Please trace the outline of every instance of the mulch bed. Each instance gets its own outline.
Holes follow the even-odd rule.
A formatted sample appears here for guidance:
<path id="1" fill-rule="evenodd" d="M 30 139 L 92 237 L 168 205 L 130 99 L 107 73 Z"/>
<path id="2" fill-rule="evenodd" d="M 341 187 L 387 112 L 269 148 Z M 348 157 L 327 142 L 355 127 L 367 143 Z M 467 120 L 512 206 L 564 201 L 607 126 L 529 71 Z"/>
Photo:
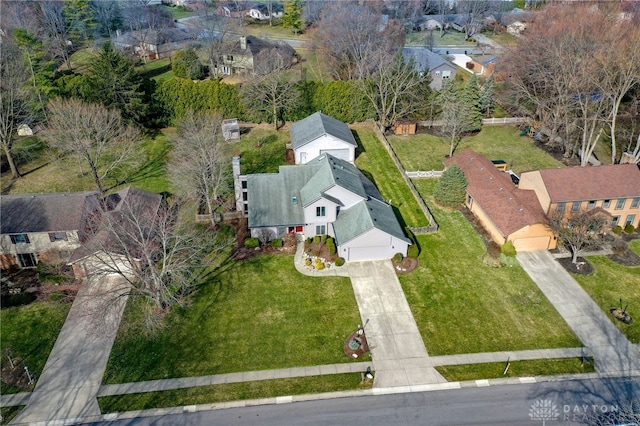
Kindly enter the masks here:
<path id="1" fill-rule="evenodd" d="M 398 275 L 410 273 L 416 269 L 418 265 L 418 259 L 405 257 L 401 262 L 392 262 L 394 269 Z"/>
<path id="2" fill-rule="evenodd" d="M 570 257 L 556 259 L 568 272 L 578 274 L 584 275 L 588 275 L 592 274 L 595 270 L 592 264 L 582 257 L 578 257 L 575 264 L 571 262 L 571 257 Z"/>
<path id="3" fill-rule="evenodd" d="M 365 354 L 370 351 L 364 331 L 362 330 L 361 334 L 357 333 L 361 330 L 357 330 L 348 337 L 343 346 L 344 353 L 350 358 L 361 358 Z M 361 345 L 356 349 L 351 349 L 350 344 L 354 339 Z"/>
<path id="4" fill-rule="evenodd" d="M 617 254 L 608 255 L 607 257 L 614 262 L 621 265 L 633 267 L 631 266 L 640 266 L 640 256 L 633 251 L 629 249 L 625 253 L 621 255 Z"/>
<path id="5" fill-rule="evenodd" d="M 24 368 L 24 364 L 21 358 L 12 358 L 14 368 L 5 356 L 3 356 L 3 361 L 0 373 L 0 378 L 4 383 L 15 386 L 24 391 L 31 391 L 36 383 L 29 384 L 28 376 Z"/>

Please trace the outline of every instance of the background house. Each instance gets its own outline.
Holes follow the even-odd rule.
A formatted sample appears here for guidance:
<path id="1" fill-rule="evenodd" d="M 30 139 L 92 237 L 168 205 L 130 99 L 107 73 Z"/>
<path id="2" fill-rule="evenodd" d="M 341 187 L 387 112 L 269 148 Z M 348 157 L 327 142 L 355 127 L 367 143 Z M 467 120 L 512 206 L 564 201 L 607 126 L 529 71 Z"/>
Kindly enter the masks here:
<path id="1" fill-rule="evenodd" d="M 431 80 L 430 87 L 436 90 L 440 90 L 443 84 L 446 80 L 454 78 L 457 70 L 456 66 L 452 64 L 437 54 L 427 49 L 405 47 L 402 51 L 405 61 L 409 61 L 412 56 L 415 61 L 418 72 L 428 72 L 431 76 Z"/>
<path id="2" fill-rule="evenodd" d="M 39 261 L 52 264 L 67 263 L 73 251 L 81 245 L 85 236 L 84 232 L 91 214 L 99 209 L 98 192 L 80 192 L 78 193 L 30 194 L 20 195 L 3 195 L 0 199 L 0 207 L 2 214 L 0 244 L 2 269 L 6 269 L 13 266 L 23 268 L 35 267 Z"/>
<path id="3" fill-rule="evenodd" d="M 391 206 L 384 202 L 376 187 L 352 164 L 328 154 L 324 154 L 302 165 L 281 166 L 278 173 L 241 176 L 234 172 L 237 182 L 246 181 L 246 187 L 240 196 L 247 207 L 248 226 L 253 237 L 259 237 L 266 233 L 272 239 L 288 233 L 301 233 L 306 236 L 329 235 L 335 238 L 338 254 L 346 260 L 363 260 L 388 259 L 398 252 L 405 255 L 410 241 L 405 236 Z M 241 183 L 235 187 L 242 187 Z"/>
<path id="4" fill-rule="evenodd" d="M 171 28 L 163 28 L 159 29 L 148 29 L 121 33 L 118 31 L 112 41 L 113 46 L 117 49 L 125 53 L 134 54 L 140 57 L 151 59 L 156 59 L 170 57 L 178 50 L 188 47 L 195 39 L 195 35 L 188 32 L 183 29 Z"/>
<path id="5" fill-rule="evenodd" d="M 294 49 L 286 43 L 280 42 L 271 42 L 251 35 L 241 37 L 237 40 L 226 45 L 223 50 L 221 60 L 219 65 L 217 65 L 219 74 L 231 75 L 232 74 L 247 74 L 266 75 L 278 69 L 284 69 L 288 68 L 297 62 L 297 55 Z"/>
<path id="6" fill-rule="evenodd" d="M 304 164 L 323 154 L 330 154 L 335 157 L 343 160 L 351 162 L 355 161 L 355 151 L 357 143 L 348 125 L 336 119 L 319 112 L 317 112 L 292 125 L 290 130 L 291 144 L 294 152 L 295 164 Z"/>
<path id="7" fill-rule="evenodd" d="M 251 6 L 247 13 L 249 17 L 259 20 L 267 20 L 271 18 L 282 18 L 284 11 L 284 7 L 281 3 L 271 2 L 268 5 L 263 3 L 257 3 Z"/>
<path id="8" fill-rule="evenodd" d="M 548 225 L 548 220 L 538 202 L 534 191 L 516 188 L 511 179 L 510 174 L 501 171 L 491 161 L 470 149 L 466 149 L 445 161 L 447 166 L 454 164 L 461 168 L 468 182 L 465 204 L 489 234 L 494 242 L 501 246 L 510 240 L 518 251 L 546 250 L 555 248 L 557 243 L 554 233 Z"/>
<path id="9" fill-rule="evenodd" d="M 600 207 L 613 216 L 611 226 L 632 224 L 636 229 L 640 224 L 640 170 L 636 164 L 615 164 L 609 165 L 547 169 L 522 173 L 518 187 L 535 191 L 540 205 L 546 214 L 569 214 L 573 212 Z"/>

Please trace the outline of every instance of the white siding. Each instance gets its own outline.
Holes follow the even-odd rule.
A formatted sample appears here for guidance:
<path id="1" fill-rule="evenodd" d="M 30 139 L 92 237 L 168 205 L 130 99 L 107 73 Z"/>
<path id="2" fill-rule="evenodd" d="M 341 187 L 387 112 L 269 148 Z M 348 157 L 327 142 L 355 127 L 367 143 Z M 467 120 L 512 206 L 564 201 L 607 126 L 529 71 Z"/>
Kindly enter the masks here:
<path id="1" fill-rule="evenodd" d="M 36 233 L 26 233 L 29 239 L 29 243 L 22 243 L 12 244 L 9 234 L 2 234 L 0 241 L 0 249 L 3 254 L 30 253 L 34 253 L 52 251 L 70 251 L 79 247 L 80 245 L 76 231 L 66 231 L 67 242 L 63 240 L 51 242 L 50 240 L 49 233 L 42 232 Z"/>
<path id="2" fill-rule="evenodd" d="M 338 138 L 326 134 L 314 140 L 309 142 L 295 150 L 295 164 L 304 164 L 321 155 L 321 150 L 341 150 L 343 149 L 348 151 L 348 158 L 342 158 L 348 161 L 353 162 L 355 159 L 355 146 Z"/>
<path id="3" fill-rule="evenodd" d="M 393 257 L 396 253 L 400 253 L 406 257 L 407 249 L 409 244 L 405 241 L 390 235 L 378 229 L 372 229 L 367 232 L 353 239 L 338 246 L 338 254 L 346 260 L 370 260 L 389 259 Z"/>
<path id="4" fill-rule="evenodd" d="M 326 199 L 322 198 L 315 202 L 304 208 L 304 212 L 305 222 L 309 224 L 333 222 L 336 220 L 337 212 L 337 204 Z M 317 216 L 317 207 L 324 207 L 325 212 L 325 216 Z"/>
<path id="5" fill-rule="evenodd" d="M 365 199 L 359 195 L 353 193 L 349 191 L 342 187 L 336 185 L 326 190 L 326 194 L 336 199 L 340 200 L 342 204 L 341 209 L 347 209 L 351 207 L 361 201 Z"/>

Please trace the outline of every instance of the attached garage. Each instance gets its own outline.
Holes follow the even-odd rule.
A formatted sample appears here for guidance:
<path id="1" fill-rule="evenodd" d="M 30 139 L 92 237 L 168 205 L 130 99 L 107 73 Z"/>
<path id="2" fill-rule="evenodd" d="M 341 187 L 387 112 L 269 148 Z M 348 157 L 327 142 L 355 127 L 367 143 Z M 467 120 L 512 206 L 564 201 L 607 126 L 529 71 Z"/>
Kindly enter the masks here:
<path id="1" fill-rule="evenodd" d="M 546 250 L 551 248 L 551 237 L 547 236 L 538 236 L 540 237 L 519 238 L 512 240 L 512 242 L 517 251 L 520 252 L 542 250 Z"/>
<path id="2" fill-rule="evenodd" d="M 370 247 L 352 247 L 348 248 L 347 253 L 345 259 L 349 261 L 369 260 L 385 258 L 390 258 L 386 256 L 389 246 L 372 246 Z"/>
<path id="3" fill-rule="evenodd" d="M 327 154 L 329 154 L 339 159 L 346 161 L 350 161 L 350 153 L 349 149 L 323 149 L 325 150 L 320 150 L 320 155 Z"/>

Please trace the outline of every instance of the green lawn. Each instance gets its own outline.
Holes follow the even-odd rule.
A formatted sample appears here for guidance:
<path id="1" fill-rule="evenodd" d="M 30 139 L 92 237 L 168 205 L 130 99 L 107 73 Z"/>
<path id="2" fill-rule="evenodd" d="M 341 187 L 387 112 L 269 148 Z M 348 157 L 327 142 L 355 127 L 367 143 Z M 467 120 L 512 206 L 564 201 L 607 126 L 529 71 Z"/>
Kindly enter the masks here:
<path id="1" fill-rule="evenodd" d="M 13 406 L 9 407 L 4 407 L 0 408 L 0 425 L 10 424 L 14 417 L 16 417 L 22 410 L 26 406 Z"/>
<path id="2" fill-rule="evenodd" d="M 382 143 L 371 128 L 364 126 L 357 126 L 355 129 L 359 146 L 357 151 L 356 166 L 370 179 L 374 182 L 386 200 L 391 200 L 391 204 L 399 210 L 401 224 L 414 227 L 428 226 L 429 222 L 402 177 L 401 173 L 397 168 Z"/>
<path id="3" fill-rule="evenodd" d="M 21 358 L 33 376 L 37 378 L 41 373 L 46 361 L 65 320 L 71 305 L 46 302 L 35 302 L 28 305 L 17 307 L 7 308 L 0 310 L 0 323 L 2 327 L 0 335 L 0 346 L 2 350 L 1 360 L 3 365 L 8 362 L 5 351 L 10 349 L 12 358 Z M 2 383 L 2 393 L 15 393 L 23 390 L 16 387 Z"/>
<path id="4" fill-rule="evenodd" d="M 270 380 L 252 382 L 227 384 L 147 393 L 111 396 L 98 398 L 98 402 L 103 413 L 118 412 L 156 408 L 212 403 L 272 397 L 318 393 L 357 389 L 366 386 L 361 383 L 361 375 L 357 373 L 310 377 Z"/>
<path id="5" fill-rule="evenodd" d="M 504 372 L 507 363 L 489 363 L 445 366 L 435 367 L 448 381 L 461 381 L 498 378 L 515 377 L 526 377 L 548 375 L 588 373 L 594 371 L 594 364 L 592 359 L 583 365 L 581 358 L 568 358 L 564 359 L 545 359 L 516 361 L 510 362 L 509 367 L 505 375 Z"/>
<path id="6" fill-rule="evenodd" d="M 628 267 L 617 264 L 602 255 L 588 258 L 595 268 L 595 273 L 589 276 L 574 274 L 573 276 L 593 299 L 627 337 L 633 343 L 640 343 L 640 267 Z M 610 315 L 609 308 L 614 307 L 620 307 L 620 298 L 624 306 L 629 302 L 628 312 L 634 320 L 633 324 L 627 325 L 617 320 Z M 635 251 L 640 251 L 640 240 L 634 240 L 631 245 Z"/>
<path id="7" fill-rule="evenodd" d="M 172 59 L 168 58 L 161 59 L 150 61 L 146 63 L 142 63 L 136 67 L 137 71 L 147 78 L 152 79 L 159 83 L 165 80 L 173 78 L 174 74 L 171 67 L 171 60 Z"/>
<path id="8" fill-rule="evenodd" d="M 465 40 L 465 34 L 454 31 L 446 31 L 443 37 L 440 36 L 439 30 L 433 30 L 433 46 L 446 46 L 469 47 L 475 47 L 477 43 Z M 427 44 L 427 40 L 429 36 L 429 31 L 423 31 L 419 32 L 413 32 L 407 35 L 405 44 L 411 46 L 424 46 Z"/>
<path id="9" fill-rule="evenodd" d="M 243 133 L 240 141 L 231 144 L 231 148 L 233 156 L 241 156 L 241 170 L 243 174 L 262 173 L 273 173 L 278 172 L 279 165 L 286 165 L 286 146 L 290 138 L 288 130 L 283 130 L 277 131 L 270 129 L 255 127 L 248 130 L 248 133 Z"/>
<path id="10" fill-rule="evenodd" d="M 158 5 L 157 7 L 169 13 L 173 19 L 180 19 L 194 15 L 194 12 L 187 7 L 170 6 L 164 5 Z"/>
<path id="11" fill-rule="evenodd" d="M 343 342 L 361 321 L 349 278 L 314 278 L 301 275 L 294 268 L 292 255 L 266 255 L 241 262 L 232 262 L 208 280 L 187 309 L 174 311 L 165 319 L 166 327 L 155 335 L 148 337 L 130 325 L 135 318 L 135 302 L 129 302 L 120 331 L 113 348 L 104 379 L 105 384 L 166 378 L 185 377 L 247 371 L 350 362 L 343 352 Z"/>
<path id="12" fill-rule="evenodd" d="M 470 148 L 492 160 L 505 160 L 510 168 L 519 174 L 526 171 L 563 166 L 544 151 L 534 146 L 531 138 L 519 136 L 520 130 L 512 126 L 484 126 L 481 132 L 471 137 L 465 137 L 455 151 L 459 152 L 466 148 Z M 389 140 L 405 168 L 410 171 L 419 170 L 442 170 L 445 157 L 449 152 L 449 146 L 438 137 L 430 134 L 420 134 L 412 136 L 389 136 Z"/>
<path id="13" fill-rule="evenodd" d="M 432 194 L 436 179 L 414 180 L 419 191 L 431 207 L 436 220 L 440 226 L 438 234 L 417 236 L 421 251 L 418 268 L 413 273 L 399 277 L 428 351 L 433 355 L 570 347 L 582 346 L 564 321 L 524 271 L 519 267 L 492 268 L 484 265 L 481 259 L 485 251 L 485 246 L 476 232 L 459 212 L 437 208 L 433 202 Z"/>
<path id="14" fill-rule="evenodd" d="M 640 240 L 634 240 L 629 243 L 629 247 L 637 254 L 640 255 Z"/>

